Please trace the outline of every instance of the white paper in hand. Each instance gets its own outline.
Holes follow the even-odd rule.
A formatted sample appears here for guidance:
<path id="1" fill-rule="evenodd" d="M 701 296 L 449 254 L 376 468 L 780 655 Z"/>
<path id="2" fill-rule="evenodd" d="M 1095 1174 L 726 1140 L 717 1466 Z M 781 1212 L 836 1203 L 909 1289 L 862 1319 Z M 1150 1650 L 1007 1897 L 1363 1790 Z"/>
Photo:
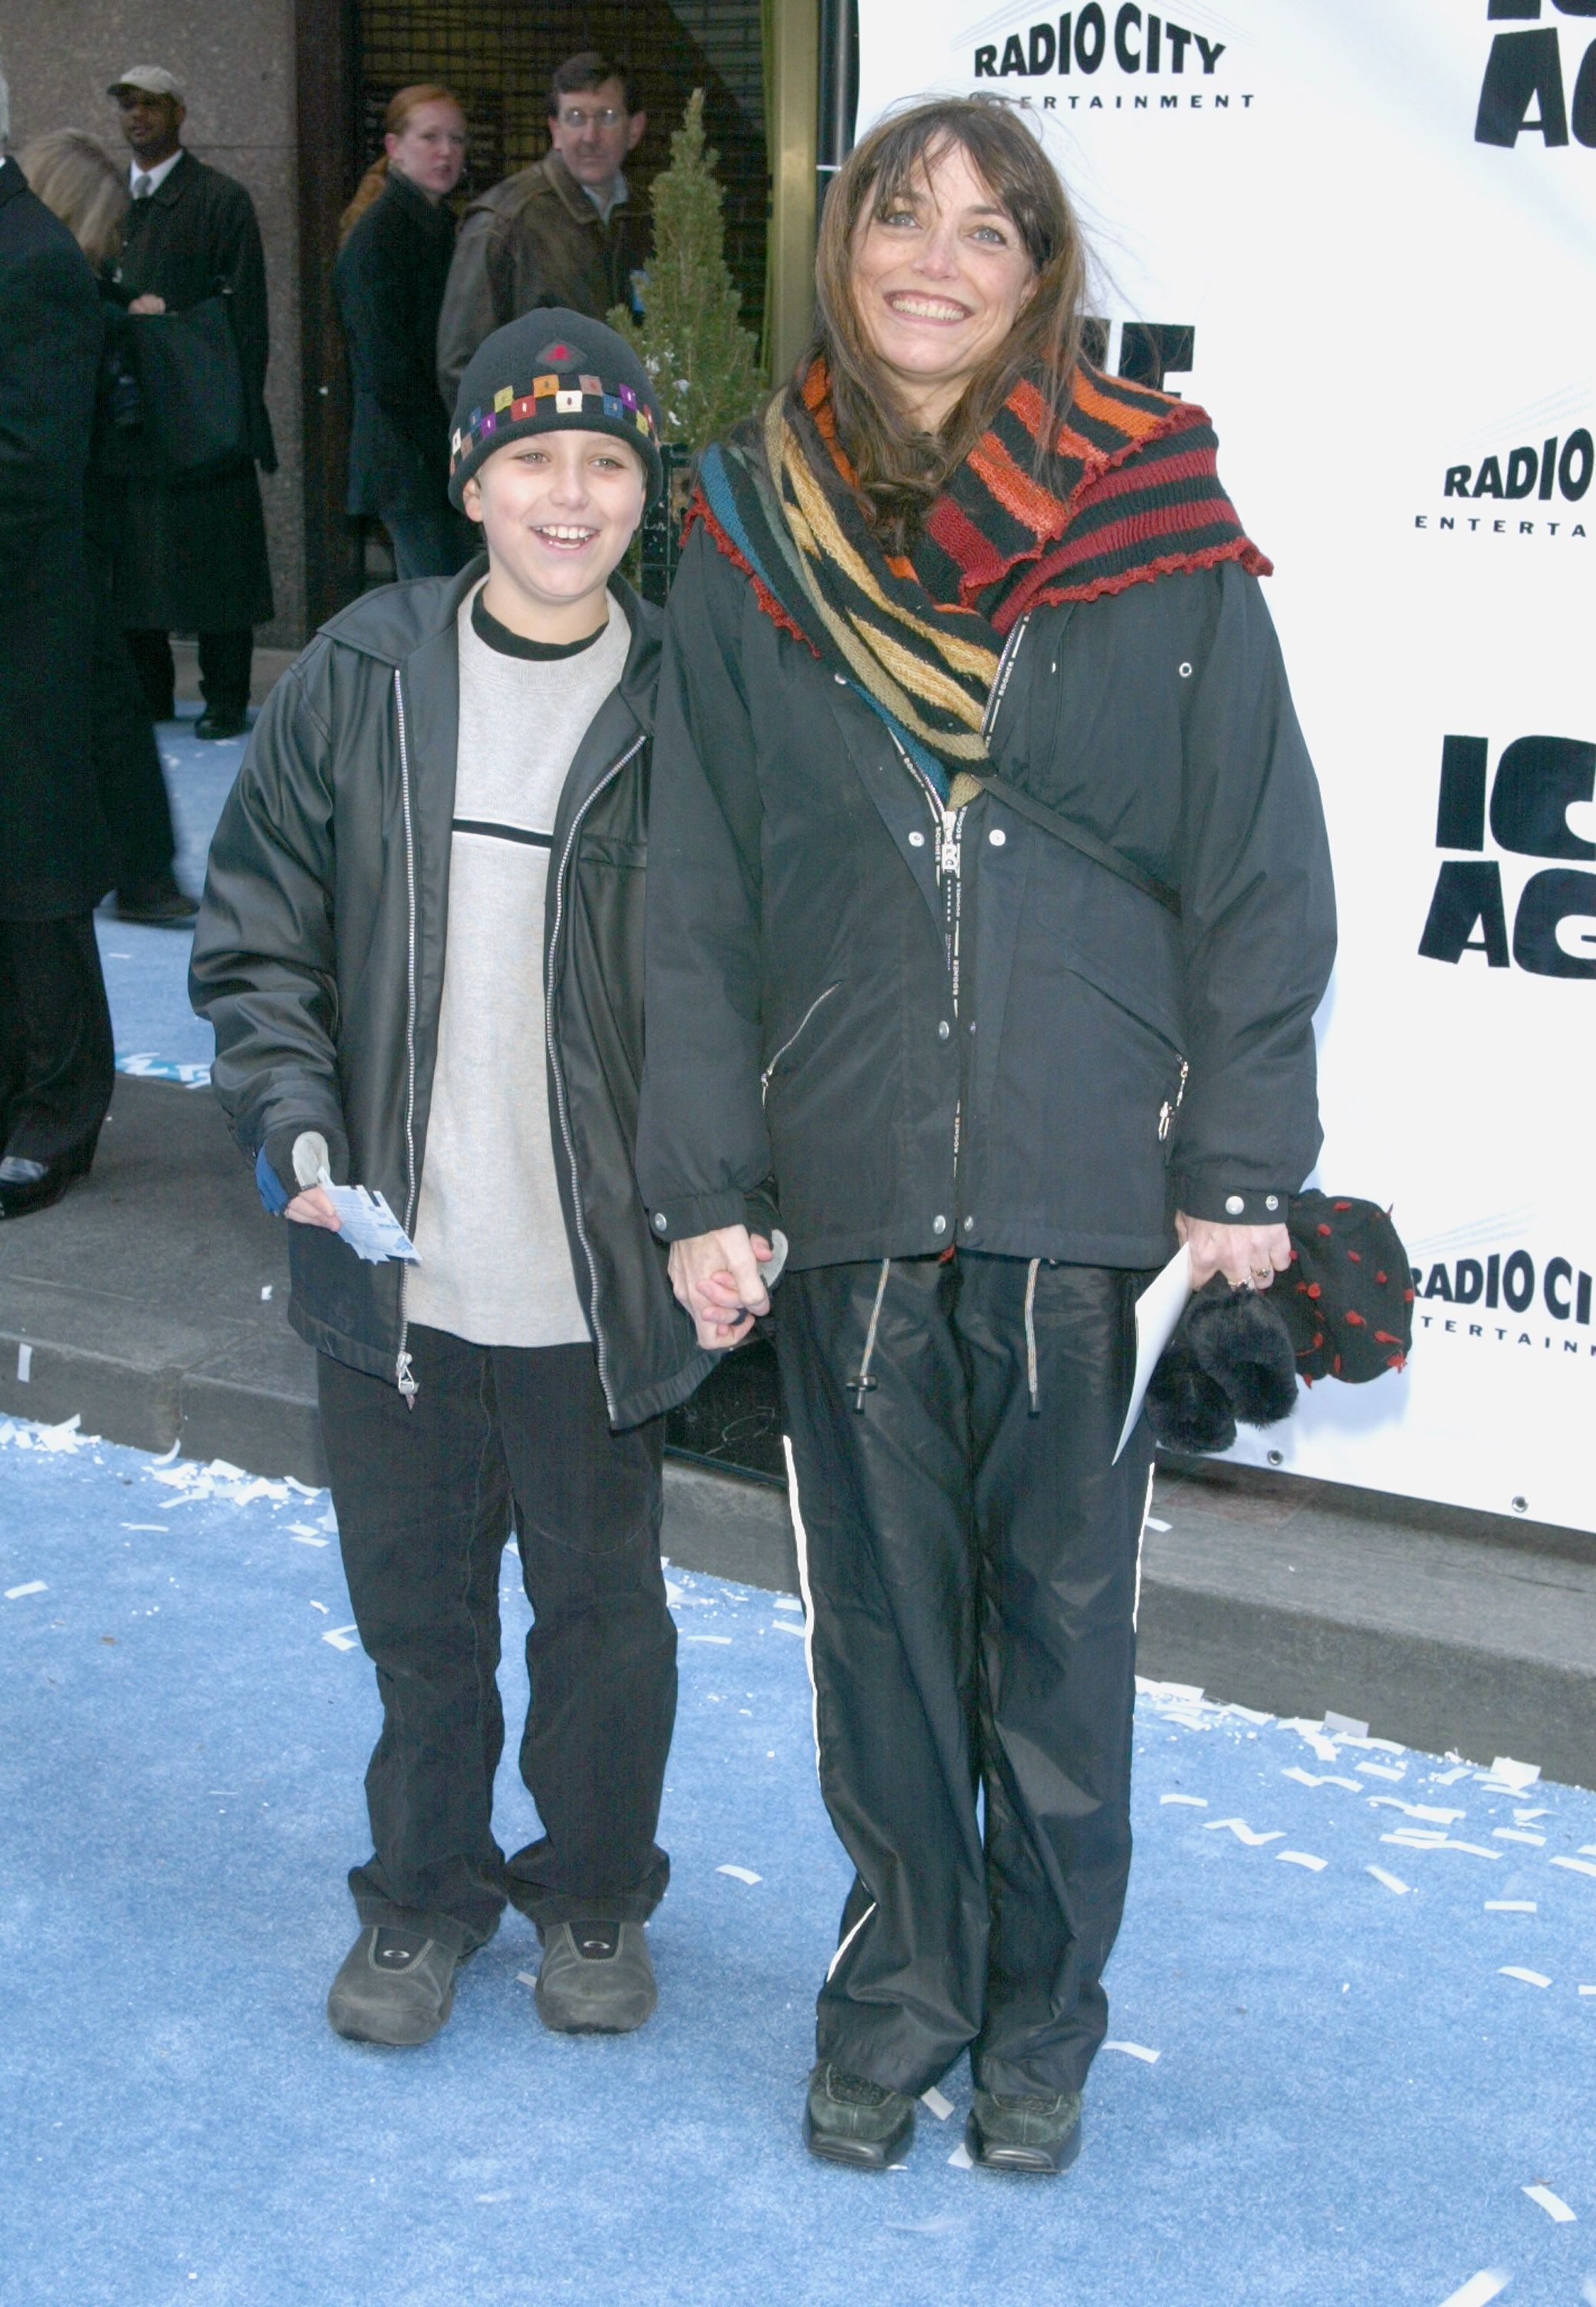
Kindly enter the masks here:
<path id="1" fill-rule="evenodd" d="M 1137 1300 L 1135 1311 L 1137 1348 L 1134 1379 L 1129 1405 L 1114 1457 L 1117 1463 L 1138 1421 L 1153 1372 L 1178 1324 L 1192 1291 L 1189 1251 L 1184 1244 Z"/>
<path id="2" fill-rule="evenodd" d="M 380 1192 L 373 1196 L 362 1186 L 338 1187 L 333 1184 L 329 1172 L 323 1171 L 319 1183 L 340 1222 L 339 1236 L 363 1261 L 375 1263 L 393 1259 L 419 1263 L 416 1251 Z"/>

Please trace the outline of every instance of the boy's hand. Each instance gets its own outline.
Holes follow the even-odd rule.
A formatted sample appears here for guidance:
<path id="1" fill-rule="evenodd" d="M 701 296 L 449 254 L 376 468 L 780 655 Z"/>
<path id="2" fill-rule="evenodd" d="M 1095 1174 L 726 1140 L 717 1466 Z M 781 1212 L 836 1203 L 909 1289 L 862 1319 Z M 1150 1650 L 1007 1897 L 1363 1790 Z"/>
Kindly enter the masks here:
<path id="1" fill-rule="evenodd" d="M 772 1244 L 762 1236 L 751 1237 L 746 1225 L 737 1225 L 675 1242 L 670 1249 L 669 1272 L 675 1296 L 694 1319 L 699 1344 L 718 1351 L 738 1343 L 749 1334 L 755 1316 L 768 1314 L 771 1301 L 758 1269 L 772 1256 Z"/>
<path id="2" fill-rule="evenodd" d="M 316 1186 L 301 1192 L 288 1204 L 283 1214 L 290 1221 L 337 1231 L 341 1230 L 341 1222 L 321 1187 Z"/>

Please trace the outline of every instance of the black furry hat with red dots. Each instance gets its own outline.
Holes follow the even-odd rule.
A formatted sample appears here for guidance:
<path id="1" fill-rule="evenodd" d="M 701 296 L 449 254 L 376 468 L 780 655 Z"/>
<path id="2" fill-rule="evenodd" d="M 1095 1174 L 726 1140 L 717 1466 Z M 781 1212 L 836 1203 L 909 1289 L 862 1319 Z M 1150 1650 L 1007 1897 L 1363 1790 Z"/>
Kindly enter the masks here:
<path id="1" fill-rule="evenodd" d="M 1313 1191 L 1292 1198 L 1287 1222 L 1293 1262 L 1272 1288 L 1292 1336 L 1298 1374 L 1309 1382 L 1331 1376 L 1356 1385 L 1403 1368 L 1412 1346 L 1413 1295 L 1408 1257 L 1388 1214 L 1369 1201 Z"/>

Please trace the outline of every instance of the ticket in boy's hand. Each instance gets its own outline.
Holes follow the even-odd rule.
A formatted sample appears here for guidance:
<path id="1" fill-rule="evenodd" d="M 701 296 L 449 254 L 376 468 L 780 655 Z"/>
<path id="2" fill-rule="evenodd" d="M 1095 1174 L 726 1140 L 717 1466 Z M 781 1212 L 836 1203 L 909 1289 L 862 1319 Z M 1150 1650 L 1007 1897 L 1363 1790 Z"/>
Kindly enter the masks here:
<path id="1" fill-rule="evenodd" d="M 419 1263 L 415 1249 L 380 1191 L 374 1196 L 362 1186 L 337 1187 L 324 1170 L 319 1182 L 339 1221 L 339 1236 L 363 1261 L 379 1262 L 393 1259 Z"/>

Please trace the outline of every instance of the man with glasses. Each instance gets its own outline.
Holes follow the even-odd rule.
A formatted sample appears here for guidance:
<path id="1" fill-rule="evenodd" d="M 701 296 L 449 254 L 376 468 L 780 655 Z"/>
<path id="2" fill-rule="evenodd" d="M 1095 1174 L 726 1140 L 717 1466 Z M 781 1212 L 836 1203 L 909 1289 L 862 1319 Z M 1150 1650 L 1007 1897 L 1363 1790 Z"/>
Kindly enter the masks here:
<path id="1" fill-rule="evenodd" d="M 644 227 L 628 218 L 623 161 L 642 138 L 647 124 L 630 71 L 593 50 L 569 58 L 554 73 L 547 102 L 551 150 L 542 159 L 495 186 L 467 209 L 456 245 L 439 325 L 437 373 L 443 402 L 452 412 L 461 376 L 476 350 L 494 331 L 536 307 L 563 307 L 602 321 L 615 305 L 634 304 L 630 274 L 646 260 Z"/>

